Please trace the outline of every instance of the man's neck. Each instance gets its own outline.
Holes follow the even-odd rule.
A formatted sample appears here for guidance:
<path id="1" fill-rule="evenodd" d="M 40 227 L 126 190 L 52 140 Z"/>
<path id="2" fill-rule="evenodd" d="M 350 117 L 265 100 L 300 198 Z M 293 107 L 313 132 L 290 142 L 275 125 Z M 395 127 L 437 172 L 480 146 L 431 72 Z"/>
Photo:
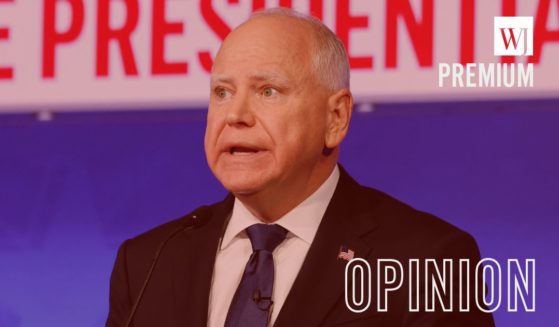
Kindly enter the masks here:
<path id="1" fill-rule="evenodd" d="M 335 162 L 334 164 L 319 171 L 313 176 L 309 176 L 305 183 L 295 184 L 286 189 L 265 191 L 252 194 L 234 194 L 254 216 L 266 223 L 271 223 L 275 222 L 301 203 L 319 189 L 332 174 L 336 166 Z"/>

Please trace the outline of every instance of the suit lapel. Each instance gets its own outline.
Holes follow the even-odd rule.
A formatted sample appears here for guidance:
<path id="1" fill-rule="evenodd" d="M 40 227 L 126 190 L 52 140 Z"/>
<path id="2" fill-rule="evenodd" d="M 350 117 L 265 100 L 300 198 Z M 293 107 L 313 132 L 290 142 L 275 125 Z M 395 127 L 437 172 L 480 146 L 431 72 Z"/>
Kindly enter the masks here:
<path id="1" fill-rule="evenodd" d="M 367 257 L 371 249 L 366 243 L 361 240 L 360 236 L 372 231 L 376 226 L 375 221 L 369 215 L 370 210 L 364 208 L 367 204 L 360 201 L 361 195 L 360 186 L 340 167 L 341 174 L 336 190 L 322 220 L 314 240 L 298 275 L 279 314 L 274 326 L 278 327 L 298 325 L 303 326 L 318 326 L 329 311 L 343 295 L 346 260 L 336 259 L 343 244 L 354 251 L 356 257 Z"/>
<path id="2" fill-rule="evenodd" d="M 209 223 L 194 230 L 187 230 L 178 238 L 175 246 L 174 261 L 172 276 L 174 285 L 174 297 L 178 316 L 182 326 L 207 326 L 208 303 L 215 259 L 223 227 L 230 213 L 233 203 L 233 196 L 229 195 L 225 200 L 215 205 L 212 209 L 212 213 Z"/>

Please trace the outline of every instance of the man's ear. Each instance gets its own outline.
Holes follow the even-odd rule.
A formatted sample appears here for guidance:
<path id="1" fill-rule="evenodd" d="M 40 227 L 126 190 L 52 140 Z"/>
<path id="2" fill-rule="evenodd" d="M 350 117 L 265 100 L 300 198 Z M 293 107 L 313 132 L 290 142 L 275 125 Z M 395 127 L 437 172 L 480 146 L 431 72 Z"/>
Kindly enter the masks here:
<path id="1" fill-rule="evenodd" d="M 328 100 L 327 123 L 325 138 L 325 147 L 331 149 L 336 148 L 342 141 L 347 133 L 348 130 L 352 112 L 353 100 L 351 92 L 347 89 L 344 88 L 331 95 Z"/>

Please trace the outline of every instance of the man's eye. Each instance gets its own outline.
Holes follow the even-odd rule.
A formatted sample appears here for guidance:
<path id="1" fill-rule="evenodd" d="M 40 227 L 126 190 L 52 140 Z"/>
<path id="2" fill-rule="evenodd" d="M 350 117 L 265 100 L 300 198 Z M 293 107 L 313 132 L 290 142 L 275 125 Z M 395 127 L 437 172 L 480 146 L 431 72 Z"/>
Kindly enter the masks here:
<path id="1" fill-rule="evenodd" d="M 262 92 L 262 95 L 265 97 L 270 97 L 276 94 L 277 94 L 278 91 L 275 89 L 271 87 L 265 87 Z"/>
<path id="2" fill-rule="evenodd" d="M 223 99 L 227 97 L 229 92 L 224 88 L 217 88 L 215 91 L 216 96 L 221 99 Z"/>

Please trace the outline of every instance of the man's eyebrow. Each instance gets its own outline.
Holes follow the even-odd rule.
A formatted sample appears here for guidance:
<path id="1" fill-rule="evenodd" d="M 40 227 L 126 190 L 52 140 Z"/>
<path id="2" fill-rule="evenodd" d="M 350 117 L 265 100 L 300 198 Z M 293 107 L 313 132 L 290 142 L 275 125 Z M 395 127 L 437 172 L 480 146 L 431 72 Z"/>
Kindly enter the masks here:
<path id="1" fill-rule="evenodd" d="M 271 81 L 283 84 L 287 84 L 290 80 L 288 78 L 280 74 L 274 73 L 259 72 L 249 75 L 248 78 L 251 81 L 258 82 L 262 82 Z M 231 76 L 220 74 L 212 74 L 210 81 L 211 84 L 221 83 L 225 83 L 232 84 L 235 80 L 235 78 Z"/>
<path id="2" fill-rule="evenodd" d="M 225 75 L 217 74 L 213 74 L 211 77 L 211 81 L 210 79 L 211 84 L 214 84 L 219 82 L 224 83 L 232 83 L 234 79 L 231 77 Z"/>
<path id="3" fill-rule="evenodd" d="M 254 81 L 261 82 L 269 81 L 273 81 L 286 84 L 289 82 L 289 79 L 279 74 L 273 73 L 257 73 L 249 76 L 249 79 Z"/>

